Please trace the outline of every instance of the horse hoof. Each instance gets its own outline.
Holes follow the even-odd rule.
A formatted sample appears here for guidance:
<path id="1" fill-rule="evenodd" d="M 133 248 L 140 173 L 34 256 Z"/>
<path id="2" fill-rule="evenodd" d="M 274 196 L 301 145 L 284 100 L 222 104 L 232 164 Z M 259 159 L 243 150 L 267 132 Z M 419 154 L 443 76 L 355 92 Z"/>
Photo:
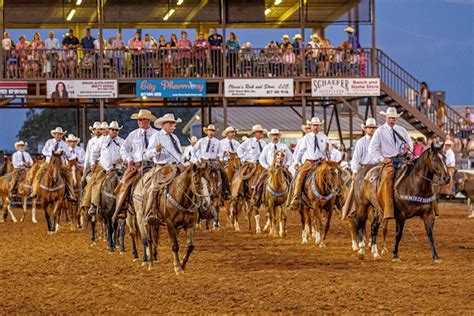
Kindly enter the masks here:
<path id="1" fill-rule="evenodd" d="M 256 229 L 256 234 L 261 234 L 261 232 L 262 234 L 261 229 Z"/>
<path id="2" fill-rule="evenodd" d="M 392 262 L 395 263 L 397 263 L 401 262 L 401 259 L 398 257 L 394 257 L 396 258 L 392 258 Z"/>
<path id="3" fill-rule="evenodd" d="M 39 222 L 36 220 L 32 220 L 32 223 L 37 224 Z"/>
<path id="4" fill-rule="evenodd" d="M 95 247 L 96 246 L 96 242 L 92 242 L 90 245 L 91 247 Z"/>
<path id="5" fill-rule="evenodd" d="M 439 264 L 440 264 L 442 260 L 438 258 L 439 259 L 434 259 L 434 263 Z"/>
<path id="6" fill-rule="evenodd" d="M 388 249 L 385 247 L 383 247 L 381 251 L 382 255 L 384 255 L 388 253 Z"/>
<path id="7" fill-rule="evenodd" d="M 180 269 L 175 269 L 176 276 L 177 275 L 183 275 L 184 274 L 184 270 Z"/>
<path id="8" fill-rule="evenodd" d="M 13 219 L 13 223 L 17 223 L 17 222 L 16 218 L 14 221 Z"/>
<path id="9" fill-rule="evenodd" d="M 378 254 L 374 254 L 373 259 L 376 260 L 380 260 L 381 258 L 382 257 Z"/>
<path id="10" fill-rule="evenodd" d="M 307 239 L 303 239 L 302 242 L 302 244 L 308 244 L 308 240 Z"/>
<path id="11" fill-rule="evenodd" d="M 325 243 L 323 242 L 322 241 L 319 245 L 319 248 L 326 248 L 327 247 Z"/>
<path id="12" fill-rule="evenodd" d="M 124 255 L 125 252 L 124 251 L 120 251 L 119 255 L 120 253 L 120 255 Z"/>
<path id="13" fill-rule="evenodd" d="M 133 262 L 137 262 L 138 260 L 138 258 L 133 258 Z"/>
<path id="14" fill-rule="evenodd" d="M 143 267 L 150 265 L 149 264 L 149 262 L 142 262 L 141 265 Z"/>

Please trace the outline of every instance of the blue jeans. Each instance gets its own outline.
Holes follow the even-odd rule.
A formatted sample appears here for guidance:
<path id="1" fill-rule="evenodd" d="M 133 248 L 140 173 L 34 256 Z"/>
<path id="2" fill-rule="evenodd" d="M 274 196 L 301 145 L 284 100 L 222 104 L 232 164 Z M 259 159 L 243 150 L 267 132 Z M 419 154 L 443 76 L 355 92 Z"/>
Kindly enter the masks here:
<path id="1" fill-rule="evenodd" d="M 113 60 L 115 67 L 116 67 L 117 75 L 121 77 L 122 75 L 123 77 L 123 57 L 114 57 Z"/>

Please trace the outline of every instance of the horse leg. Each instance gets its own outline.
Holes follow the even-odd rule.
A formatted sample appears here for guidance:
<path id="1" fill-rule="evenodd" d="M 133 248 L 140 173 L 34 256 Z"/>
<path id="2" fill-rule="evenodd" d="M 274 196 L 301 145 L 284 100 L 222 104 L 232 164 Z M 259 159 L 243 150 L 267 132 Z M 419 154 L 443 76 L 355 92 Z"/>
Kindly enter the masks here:
<path id="1" fill-rule="evenodd" d="M 382 249 L 381 253 L 383 254 L 387 254 L 388 253 L 387 242 L 386 243 L 388 231 L 389 220 L 382 220 L 382 227 L 383 231 L 382 240 Z"/>
<path id="2" fill-rule="evenodd" d="M 275 228 L 274 224 L 275 212 L 275 208 L 276 208 L 272 200 L 268 202 L 267 211 L 269 223 L 268 224 L 268 220 L 263 230 L 264 232 L 268 232 L 269 234 L 269 236 L 275 236 Z"/>
<path id="3" fill-rule="evenodd" d="M 106 219 L 107 231 L 107 239 L 109 249 L 109 253 L 113 253 L 115 250 L 115 245 L 114 240 L 115 234 L 114 225 L 110 219 Z"/>
<path id="4" fill-rule="evenodd" d="M 35 197 L 32 201 L 32 222 L 34 223 L 38 223 L 37 219 L 36 218 L 36 210 L 37 200 Z"/>
<path id="5" fill-rule="evenodd" d="M 287 234 L 287 210 L 285 204 L 283 203 L 280 207 L 281 212 L 280 215 L 280 237 L 285 237 Z M 285 200 L 286 202 L 286 199 Z"/>
<path id="6" fill-rule="evenodd" d="M 188 261 L 190 256 L 194 249 L 195 235 L 195 231 L 193 227 L 186 229 L 187 241 L 187 247 L 185 257 L 184 255 L 182 262 L 181 267 L 184 271 L 186 265 Z"/>
<path id="7" fill-rule="evenodd" d="M 251 211 L 254 210 L 255 223 L 256 229 L 256 234 L 260 234 L 261 232 L 260 221 L 260 217 L 259 208 L 255 207 L 250 203 L 249 202 L 249 206 L 248 206 Z"/>
<path id="8" fill-rule="evenodd" d="M 119 219 L 118 224 L 119 222 L 119 227 L 118 231 L 120 243 L 120 252 L 122 255 L 125 251 L 125 220 L 123 219 Z"/>
<path id="9" fill-rule="evenodd" d="M 331 218 L 332 218 L 333 209 L 331 208 L 327 213 L 327 217 L 321 242 L 319 246 L 322 248 L 326 247 L 325 241 L 330 227 Z M 321 215 L 322 213 L 325 210 L 321 210 Z"/>
<path id="10" fill-rule="evenodd" d="M 308 211 L 306 207 L 300 207 L 299 210 L 301 219 L 302 229 L 302 244 L 306 244 L 308 243 L 309 227 L 310 227 L 308 215 Z"/>
<path id="11" fill-rule="evenodd" d="M 435 215 L 432 213 L 428 214 L 425 214 L 423 217 L 426 233 L 428 237 L 430 244 L 432 255 L 432 257 L 435 263 L 440 263 L 441 261 L 437 253 L 435 242 L 433 228 L 434 230 Z"/>
<path id="12" fill-rule="evenodd" d="M 22 204 L 23 212 L 22 216 L 20 220 L 21 222 L 25 222 L 24 221 L 26 217 L 27 211 L 27 197 L 25 197 L 27 196 L 23 197 Z"/>
<path id="13" fill-rule="evenodd" d="M 368 209 L 367 205 L 360 205 L 362 206 L 357 206 L 354 219 L 355 225 L 357 229 L 358 245 L 358 255 L 359 259 L 363 259 L 365 256 L 365 231 L 367 219 L 367 213 Z"/>
<path id="14" fill-rule="evenodd" d="M 219 204 L 218 199 L 216 199 L 213 201 L 214 213 L 214 228 L 218 230 L 220 227 L 219 216 L 220 208 Z"/>
<path id="15" fill-rule="evenodd" d="M 45 216 L 45 220 L 47 224 L 48 231 L 47 232 L 49 235 L 51 232 L 50 214 L 49 211 L 49 205 L 43 202 L 43 207 Z"/>
<path id="16" fill-rule="evenodd" d="M 346 218 L 348 222 L 352 245 L 352 251 L 356 251 L 359 250 L 358 244 L 357 241 L 357 228 L 354 219 L 349 217 L 346 217 Z"/>
<path id="17" fill-rule="evenodd" d="M 377 237 L 380 224 L 380 217 L 374 214 L 372 221 L 371 228 L 371 250 L 374 260 L 377 260 L 381 258 L 378 251 L 377 242 Z"/>
<path id="18" fill-rule="evenodd" d="M 399 262 L 400 260 L 398 253 L 399 244 L 401 240 L 403 232 L 405 221 L 404 219 L 396 219 L 396 232 L 395 243 L 393 253 L 392 262 Z"/>
<path id="19" fill-rule="evenodd" d="M 95 214 L 90 217 L 91 221 L 91 246 L 95 246 L 96 244 L 97 237 L 96 226 L 97 222 Z"/>
<path id="20" fill-rule="evenodd" d="M 126 219 L 127 226 L 129 227 L 129 234 L 132 241 L 132 257 L 134 262 L 139 260 L 138 259 L 137 240 L 136 226 L 135 221 L 135 217 L 130 214 L 129 213 Z M 124 231 L 123 234 L 125 233 Z"/>
<path id="21" fill-rule="evenodd" d="M 174 269 L 176 274 L 180 274 L 184 273 L 181 264 L 179 260 L 179 243 L 176 229 L 172 223 L 168 223 L 167 227 L 169 236 L 172 243 L 172 248 L 174 259 Z"/>
<path id="22" fill-rule="evenodd" d="M 153 228 L 153 245 L 152 258 L 151 262 L 153 263 L 157 263 L 159 261 L 158 254 L 158 250 L 157 250 L 159 239 L 159 235 L 160 231 L 159 230 L 160 226 L 158 225 L 154 225 Z"/>
<path id="23" fill-rule="evenodd" d="M 314 240 L 316 245 L 320 245 L 321 241 L 321 232 L 323 231 L 322 227 L 321 210 L 318 208 L 314 208 L 311 210 L 312 224 Z"/>
<path id="24" fill-rule="evenodd" d="M 11 208 L 10 202 L 11 203 L 9 196 L 8 198 L 7 196 L 6 201 L 7 209 L 11 217 L 13 222 L 16 223 L 17 221 L 17 220 Z"/>

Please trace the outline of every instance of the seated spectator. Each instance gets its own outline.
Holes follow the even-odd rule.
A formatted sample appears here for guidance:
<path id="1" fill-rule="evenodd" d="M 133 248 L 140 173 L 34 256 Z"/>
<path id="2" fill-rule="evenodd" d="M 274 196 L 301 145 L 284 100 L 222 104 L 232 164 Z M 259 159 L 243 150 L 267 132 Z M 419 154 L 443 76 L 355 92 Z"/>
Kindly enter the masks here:
<path id="1" fill-rule="evenodd" d="M 86 78 L 88 78 L 92 77 L 92 70 L 94 66 L 94 58 L 93 60 L 92 54 L 90 50 L 88 50 L 85 54 L 81 61 L 81 66 L 80 64 L 82 75 Z"/>
<path id="2" fill-rule="evenodd" d="M 246 42 L 242 47 L 240 54 L 240 71 L 241 71 L 240 75 L 244 77 L 250 77 L 254 75 L 254 71 L 256 55 L 254 51 L 252 49 L 251 44 L 250 42 Z"/>

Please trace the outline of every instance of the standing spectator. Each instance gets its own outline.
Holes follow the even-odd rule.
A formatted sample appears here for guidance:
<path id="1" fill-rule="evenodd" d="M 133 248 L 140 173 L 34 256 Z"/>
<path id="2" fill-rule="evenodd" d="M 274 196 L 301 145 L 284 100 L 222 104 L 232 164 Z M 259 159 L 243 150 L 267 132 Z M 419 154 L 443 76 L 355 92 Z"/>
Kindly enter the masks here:
<path id="1" fill-rule="evenodd" d="M 223 55 L 222 51 L 223 45 L 223 39 L 221 35 L 217 33 L 216 27 L 215 29 L 214 27 L 210 29 L 211 33 L 208 39 L 210 49 L 211 63 L 213 71 L 213 76 L 222 77 L 222 71 Z"/>
<path id="2" fill-rule="evenodd" d="M 314 69 L 313 65 L 314 61 L 313 58 L 313 50 L 312 46 L 308 43 L 306 46 L 305 52 L 304 55 L 306 71 L 306 75 L 310 77 L 311 77 Z"/>
<path id="3" fill-rule="evenodd" d="M 446 166 L 448 170 L 448 176 L 449 174 L 451 181 L 450 179 L 449 183 L 441 187 L 441 191 L 440 193 L 441 195 L 445 195 L 447 198 L 451 198 L 453 193 L 453 181 L 452 181 L 455 169 L 456 164 L 454 151 L 452 150 L 452 146 L 455 144 L 449 139 L 444 142 L 443 150 L 445 154 L 446 160 Z"/>
<path id="4" fill-rule="evenodd" d="M 146 71 L 145 76 L 147 77 L 151 77 L 153 73 L 153 49 L 154 43 L 151 38 L 150 34 L 145 34 L 143 46 L 144 50 L 144 57 L 145 61 L 144 62 Z"/>
<path id="5" fill-rule="evenodd" d="M 347 47 L 350 51 L 351 54 L 356 54 L 358 49 L 361 48 L 358 40 L 356 36 L 355 35 L 355 31 L 350 25 L 343 30 L 348 34 L 347 45 Z"/>
<path id="6" fill-rule="evenodd" d="M 315 33 L 311 36 L 312 40 L 308 43 L 312 48 L 313 51 L 311 56 L 312 58 L 311 65 L 312 73 L 310 74 L 317 73 L 317 67 L 319 58 L 319 54 L 320 42 L 319 35 Z"/>
<path id="7" fill-rule="evenodd" d="M 181 76 L 189 77 L 189 69 L 191 58 L 191 50 L 193 45 L 192 44 L 187 37 L 187 32 L 183 31 L 181 31 L 181 39 L 178 41 L 177 46 L 179 53 L 181 72 Z"/>
<path id="8" fill-rule="evenodd" d="M 10 58 L 12 50 L 14 50 L 15 46 L 15 45 L 11 39 L 9 38 L 9 34 L 8 32 L 4 32 L 3 35 L 2 44 L 2 48 L 5 52 L 6 53 L 2 54 L 2 64 L 4 64 L 5 66 L 6 63 Z M 9 71 L 6 69 L 4 69 L 4 76 L 5 78 L 5 74 Z"/>
<path id="9" fill-rule="evenodd" d="M 124 41 L 123 41 L 121 32 L 118 32 L 115 39 L 114 39 L 112 43 L 113 55 L 112 53 L 113 59 L 113 64 L 115 67 L 117 74 L 117 76 L 121 77 L 123 76 L 124 60 L 124 51 L 126 47 Z"/>
<path id="10" fill-rule="evenodd" d="M 255 52 L 252 49 L 251 44 L 250 42 L 246 42 L 242 47 L 240 58 L 240 76 L 249 77 L 253 76 L 254 72 L 254 68 L 256 56 Z"/>
<path id="11" fill-rule="evenodd" d="M 54 36 L 54 32 L 50 31 L 48 35 L 48 39 L 47 37 L 44 42 L 45 54 L 45 58 L 49 58 L 49 62 L 51 66 L 51 71 L 54 76 L 56 74 L 57 66 L 57 62 L 60 46 L 59 40 Z"/>
<path id="12" fill-rule="evenodd" d="M 141 72 L 143 55 L 143 51 L 144 43 L 141 38 L 141 34 L 138 32 L 136 32 L 133 38 L 129 40 L 128 45 L 131 50 L 133 70 L 133 77 L 137 77 L 141 76 Z"/>
<path id="13" fill-rule="evenodd" d="M 178 40 L 177 35 L 173 33 L 171 36 L 170 41 L 171 51 L 173 55 L 173 59 L 175 63 L 176 62 L 179 60 L 178 50 L 177 48 L 178 44 Z"/>
<path id="14" fill-rule="evenodd" d="M 269 76 L 272 77 L 276 77 L 281 75 L 282 61 L 281 50 L 276 42 L 272 41 L 271 41 L 267 49 L 269 61 L 269 72 L 270 70 Z"/>
<path id="15" fill-rule="evenodd" d="M 366 72 L 368 60 L 366 53 L 363 49 L 359 49 L 360 62 L 359 63 L 359 72 L 361 77 L 366 77 L 367 75 L 367 70 Z"/>
<path id="16" fill-rule="evenodd" d="M 204 37 L 204 33 L 200 32 L 197 39 L 195 40 L 194 45 L 195 53 L 194 55 L 195 57 L 197 77 L 203 76 L 208 72 L 206 71 L 207 67 L 206 63 L 207 57 L 207 53 L 208 43 L 206 39 Z"/>
<path id="17" fill-rule="evenodd" d="M 296 56 L 294 52 L 293 53 L 293 48 L 291 44 L 289 44 L 284 51 L 282 58 L 283 65 L 285 70 L 285 76 L 288 77 L 292 77 L 296 75 L 295 73 L 296 67 Z"/>
<path id="18" fill-rule="evenodd" d="M 440 100 L 438 100 L 437 111 L 437 119 L 438 125 L 440 128 L 440 129 L 444 130 L 446 125 L 446 112 L 444 103 Z"/>
<path id="19" fill-rule="evenodd" d="M 87 51 L 87 50 L 91 50 L 94 49 L 94 43 L 95 39 L 96 38 L 92 37 L 90 28 L 87 28 L 86 30 L 86 34 L 84 38 L 82 38 L 80 43 L 82 48 Z"/>
<path id="20" fill-rule="evenodd" d="M 33 77 L 37 78 L 39 75 L 41 64 L 43 57 L 44 42 L 41 40 L 40 35 L 39 33 L 35 33 L 32 42 L 30 43 L 31 53 L 32 57 L 30 61 L 30 66 L 33 72 Z"/>
<path id="21" fill-rule="evenodd" d="M 457 164 L 457 167 L 460 168 L 462 158 L 463 150 L 463 145 L 461 139 L 456 136 L 453 136 L 453 151 L 455 155 L 455 160 Z"/>
<path id="22" fill-rule="evenodd" d="M 472 133 L 472 131 L 474 123 L 474 115 L 471 111 L 471 107 L 466 107 L 465 110 L 464 117 L 459 120 L 461 131 L 461 138 L 464 139 L 469 139 Z"/>
<path id="23" fill-rule="evenodd" d="M 67 33 L 62 42 L 63 50 L 63 58 L 66 68 L 69 72 L 69 76 L 73 78 L 75 77 L 75 73 L 77 62 L 77 48 L 79 47 L 80 43 L 77 37 L 75 37 L 72 29 L 69 29 L 68 33 Z"/>
<path id="24" fill-rule="evenodd" d="M 419 109 L 420 111 L 423 110 L 424 115 L 428 115 L 430 104 L 431 106 L 431 97 L 430 93 L 429 88 L 426 82 L 422 82 L 421 85 L 420 95 L 421 103 L 421 109 Z"/>
<path id="25" fill-rule="evenodd" d="M 260 50 L 259 55 L 257 58 L 257 77 L 267 77 L 269 72 L 268 65 L 268 63 L 269 61 L 265 50 Z"/>
<path id="26" fill-rule="evenodd" d="M 26 39 L 25 35 L 20 35 L 19 37 L 19 41 L 16 45 L 15 49 L 18 57 L 18 63 L 20 67 L 20 71 L 23 71 L 23 77 L 26 78 L 27 76 L 28 62 L 27 58 L 29 45 L 26 41 Z"/>
<path id="27" fill-rule="evenodd" d="M 329 70 L 330 56 L 330 52 L 331 46 L 329 41 L 324 39 L 320 41 L 320 51 L 318 60 L 319 62 L 319 76 L 323 76 L 323 77 L 327 76 L 327 74 Z"/>
<path id="28" fill-rule="evenodd" d="M 174 73 L 173 69 L 175 56 L 173 53 L 170 42 L 169 42 L 167 43 L 166 43 L 164 61 L 164 77 L 172 77 L 172 76 Z"/>
<path id="29" fill-rule="evenodd" d="M 229 38 L 226 43 L 227 55 L 227 75 L 230 76 L 234 77 L 236 76 L 237 66 L 237 62 L 238 54 L 240 47 L 239 42 L 234 32 L 231 32 Z"/>
<path id="30" fill-rule="evenodd" d="M 287 46 L 291 44 L 290 42 L 290 38 L 289 36 L 285 34 L 282 38 L 282 42 L 279 46 L 282 51 L 286 51 L 284 50 L 288 47 Z"/>
<path id="31" fill-rule="evenodd" d="M 424 150 L 426 145 L 425 142 L 425 138 L 423 137 L 418 137 L 415 141 L 413 147 L 413 153 L 414 157 L 420 157 Z"/>
<path id="32" fill-rule="evenodd" d="M 302 36 L 300 34 L 296 34 L 293 39 L 294 39 L 293 46 L 294 51 L 297 53 L 301 53 L 301 50 L 304 49 L 304 43 L 302 41 Z"/>
<path id="33" fill-rule="evenodd" d="M 107 47 L 107 43 L 105 39 L 102 38 L 102 47 L 103 51 L 101 52 L 101 45 L 100 40 L 101 36 L 99 31 L 97 34 L 97 39 L 94 39 L 93 43 L 94 49 L 93 51 L 90 51 L 91 56 L 93 56 L 93 64 L 98 65 L 99 61 L 99 57 L 101 53 L 102 53 L 102 58 L 106 58 Z"/>

